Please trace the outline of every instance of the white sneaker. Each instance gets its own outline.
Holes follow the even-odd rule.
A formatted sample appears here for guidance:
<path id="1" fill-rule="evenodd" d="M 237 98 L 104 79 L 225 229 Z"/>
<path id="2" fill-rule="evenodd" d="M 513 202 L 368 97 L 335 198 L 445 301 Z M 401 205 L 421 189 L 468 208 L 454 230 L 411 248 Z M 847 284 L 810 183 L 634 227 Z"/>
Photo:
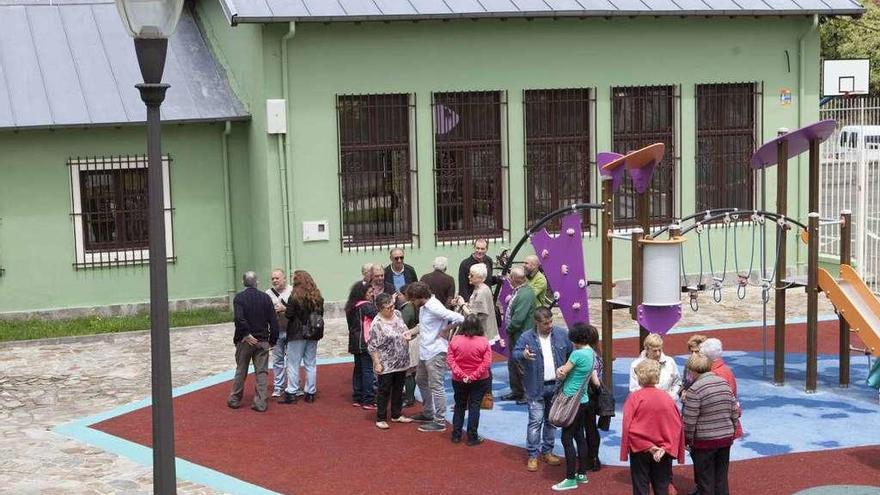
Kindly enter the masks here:
<path id="1" fill-rule="evenodd" d="M 396 418 L 392 418 L 391 421 L 397 423 L 412 423 L 414 420 L 406 416 L 401 415 L 400 417 Z"/>
<path id="2" fill-rule="evenodd" d="M 377 428 L 384 430 L 386 430 L 390 428 L 389 424 L 387 422 L 383 421 L 379 421 L 375 423 Z"/>
<path id="3" fill-rule="evenodd" d="M 274 390 L 271 396 L 272 397 L 281 397 L 282 395 L 282 391 L 278 390 Z"/>

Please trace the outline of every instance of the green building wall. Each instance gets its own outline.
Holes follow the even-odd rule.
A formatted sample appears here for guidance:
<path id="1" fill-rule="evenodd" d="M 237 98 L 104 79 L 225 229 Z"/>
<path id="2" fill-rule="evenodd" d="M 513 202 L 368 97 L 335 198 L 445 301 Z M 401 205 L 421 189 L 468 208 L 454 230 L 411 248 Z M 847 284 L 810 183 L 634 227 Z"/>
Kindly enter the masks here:
<path id="1" fill-rule="evenodd" d="M 51 131 L 0 132 L 0 264 L 6 271 L 0 279 L 0 313 L 79 308 L 146 302 L 149 298 L 149 273 L 147 265 L 76 269 L 68 158 L 73 157 L 145 154 L 145 130 L 141 127 L 70 129 Z M 223 124 L 163 125 L 163 151 L 173 156 L 170 171 L 175 262 L 168 265 L 170 300 L 193 300 L 225 297 L 233 287 L 226 257 L 226 229 L 222 158 Z M 247 225 L 250 193 L 248 183 L 246 158 L 240 155 L 245 143 L 236 143 L 244 132 L 241 124 L 235 124 L 230 133 L 230 175 L 233 179 L 231 201 L 235 214 L 233 225 Z M 250 258 L 249 233 L 238 231 L 235 243 L 239 256 Z M 238 263 L 247 264 L 251 261 L 239 258 Z"/>

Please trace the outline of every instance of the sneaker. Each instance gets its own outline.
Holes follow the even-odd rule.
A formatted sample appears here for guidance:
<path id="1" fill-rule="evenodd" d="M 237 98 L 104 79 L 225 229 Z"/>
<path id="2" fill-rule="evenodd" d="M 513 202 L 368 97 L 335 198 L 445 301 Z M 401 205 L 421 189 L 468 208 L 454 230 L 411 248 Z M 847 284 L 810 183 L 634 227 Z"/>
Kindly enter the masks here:
<path id="1" fill-rule="evenodd" d="M 400 417 L 396 418 L 392 418 L 391 421 L 397 423 L 410 423 L 414 420 L 410 418 L 402 415 Z"/>
<path id="2" fill-rule="evenodd" d="M 284 392 L 283 396 L 283 400 L 281 402 L 285 404 L 291 404 L 296 403 L 298 399 L 296 395 L 290 393 Z"/>
<path id="3" fill-rule="evenodd" d="M 304 395 L 304 401 L 307 403 L 313 403 L 315 400 L 315 394 L 307 393 L 305 394 Z"/>
<path id="4" fill-rule="evenodd" d="M 227 402 L 227 406 L 232 409 L 239 409 L 241 406 L 240 402 Z"/>
<path id="5" fill-rule="evenodd" d="M 586 474 L 578 474 L 577 473 L 576 478 L 578 484 L 584 484 L 588 483 L 588 479 Z"/>
<path id="6" fill-rule="evenodd" d="M 424 423 L 431 422 L 433 421 L 433 417 L 425 415 L 423 412 L 410 417 L 410 419 L 416 422 Z"/>
<path id="7" fill-rule="evenodd" d="M 376 410 L 377 408 L 377 406 L 373 404 L 369 403 L 371 404 L 364 404 L 360 407 L 365 410 Z"/>
<path id="8" fill-rule="evenodd" d="M 436 422 L 432 422 L 426 423 L 419 426 L 418 430 L 422 432 L 441 432 L 446 430 L 446 425 L 441 423 Z"/>
<path id="9" fill-rule="evenodd" d="M 454 444 L 460 444 L 462 439 L 461 434 L 457 434 L 453 433 L 451 437 L 451 442 Z"/>
<path id="10" fill-rule="evenodd" d="M 389 424 L 387 422 L 383 421 L 378 421 L 374 424 L 376 424 L 376 427 L 382 430 L 386 430 L 390 428 Z"/>
<path id="11" fill-rule="evenodd" d="M 274 397 L 281 397 L 282 395 L 282 391 L 280 390 L 274 390 L 271 396 Z"/>
<path id="12" fill-rule="evenodd" d="M 578 482 L 576 478 L 569 479 L 567 478 L 552 486 L 552 490 L 557 491 L 562 491 L 576 489 L 578 486 Z"/>
<path id="13" fill-rule="evenodd" d="M 536 458 L 529 458 L 527 462 L 527 471 L 532 472 L 536 472 L 538 469 L 538 459 Z"/>
<path id="14" fill-rule="evenodd" d="M 554 466 L 560 465 L 562 461 L 559 457 L 551 453 L 545 453 L 540 456 L 540 460 L 541 460 L 549 465 Z"/>
<path id="15" fill-rule="evenodd" d="M 482 437 L 476 436 L 478 437 L 473 437 L 468 439 L 466 445 L 470 447 L 479 445 L 483 443 L 483 441 L 484 441 Z"/>
<path id="16" fill-rule="evenodd" d="M 361 403 L 357 402 L 352 402 L 351 406 L 352 405 L 354 407 L 361 407 Z"/>

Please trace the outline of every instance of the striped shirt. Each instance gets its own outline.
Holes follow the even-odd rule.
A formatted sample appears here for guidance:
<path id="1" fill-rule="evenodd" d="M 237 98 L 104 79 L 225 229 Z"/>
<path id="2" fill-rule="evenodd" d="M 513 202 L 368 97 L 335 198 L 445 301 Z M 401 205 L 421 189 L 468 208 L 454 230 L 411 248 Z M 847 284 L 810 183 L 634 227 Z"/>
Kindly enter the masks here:
<path id="1" fill-rule="evenodd" d="M 688 391 L 684 405 L 682 417 L 685 433 L 686 443 L 694 447 L 704 449 L 722 448 L 732 445 L 735 430 L 735 426 L 738 421 L 738 412 L 736 406 L 736 401 L 727 382 L 713 373 L 707 372 L 698 377 Z"/>

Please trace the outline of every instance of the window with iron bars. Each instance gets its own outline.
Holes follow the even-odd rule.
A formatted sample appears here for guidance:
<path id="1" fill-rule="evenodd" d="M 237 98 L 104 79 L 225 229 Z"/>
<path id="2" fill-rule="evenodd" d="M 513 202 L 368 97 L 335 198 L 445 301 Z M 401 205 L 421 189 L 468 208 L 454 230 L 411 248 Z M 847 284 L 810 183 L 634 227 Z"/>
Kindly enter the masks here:
<path id="1" fill-rule="evenodd" d="M 502 174 L 503 164 L 502 141 L 502 119 L 503 93 L 498 91 L 437 93 L 433 95 L 433 117 L 435 149 L 434 177 L 435 181 L 436 241 L 461 241 L 480 237 L 495 238 L 504 235 Z"/>
<path id="2" fill-rule="evenodd" d="M 340 150 L 339 181 L 341 204 L 342 248 L 379 247 L 412 244 L 414 234 L 412 190 L 415 172 L 411 151 L 413 114 L 416 109 L 410 94 L 378 94 L 374 95 L 342 95 L 337 97 L 337 110 Z"/>
<path id="3" fill-rule="evenodd" d="M 71 184 L 72 213 L 76 256 L 75 267 L 127 265 L 145 263 L 149 261 L 148 196 L 148 161 L 145 155 L 70 158 L 67 163 L 70 170 Z M 171 159 L 166 154 L 162 157 L 163 177 L 163 188 L 166 236 L 166 249 L 169 260 L 174 260 L 171 221 L 171 201 L 168 170 Z"/>
<path id="4" fill-rule="evenodd" d="M 624 154 L 655 143 L 664 143 L 666 147 L 664 158 L 655 170 L 648 194 L 650 206 L 649 212 L 651 225 L 665 225 L 671 222 L 674 214 L 674 194 L 676 144 L 676 105 L 677 99 L 676 86 L 662 86 L 613 87 L 611 91 L 612 99 L 612 147 L 614 152 Z M 624 228 L 636 226 L 635 209 L 636 192 L 629 177 L 625 176 L 621 186 L 614 199 L 615 227 Z"/>
<path id="5" fill-rule="evenodd" d="M 696 176 L 696 211 L 727 207 L 735 207 L 743 209 L 752 209 L 754 204 L 754 174 L 748 163 L 755 148 L 757 127 L 756 110 L 757 85 L 753 83 L 734 83 L 730 84 L 705 84 L 696 86 L 696 121 L 697 135 Z"/>
<path id="6" fill-rule="evenodd" d="M 528 90 L 524 92 L 526 148 L 526 177 L 527 227 L 532 225 L 543 216 L 562 207 L 583 202 L 589 202 L 591 197 L 591 174 L 594 167 L 591 143 L 593 101 L 590 89 L 553 89 L 549 90 Z M 591 223 L 590 211 L 583 211 L 582 226 L 585 232 L 589 231 Z M 549 231 L 559 230 L 559 218 L 547 225 Z"/>

